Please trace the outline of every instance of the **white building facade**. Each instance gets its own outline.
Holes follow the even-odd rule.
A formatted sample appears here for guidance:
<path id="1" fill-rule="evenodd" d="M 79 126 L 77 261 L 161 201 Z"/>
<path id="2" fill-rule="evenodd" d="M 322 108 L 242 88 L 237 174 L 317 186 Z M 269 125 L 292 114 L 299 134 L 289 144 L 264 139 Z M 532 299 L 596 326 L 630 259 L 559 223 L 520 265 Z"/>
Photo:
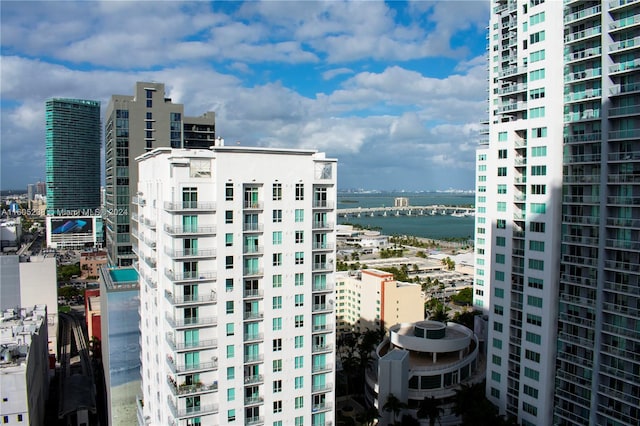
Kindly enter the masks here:
<path id="1" fill-rule="evenodd" d="M 336 200 L 336 161 L 313 151 L 216 146 L 209 149 L 157 149 L 139 157 L 139 181 L 133 232 L 139 260 L 135 265 L 141 275 L 142 399 L 137 406 L 140 424 L 202 425 L 326 425 L 333 424 L 335 394 L 333 384 L 335 358 L 334 279 Z"/>
<path id="2" fill-rule="evenodd" d="M 516 417 L 524 425 L 550 423 L 563 425 L 594 424 L 634 425 L 640 421 L 640 320 L 640 245 L 640 202 L 640 110 L 640 64 L 638 57 L 640 30 L 640 2 L 627 0 L 599 1 L 525 1 L 493 0 L 489 32 L 490 92 L 489 141 L 477 152 L 477 203 L 485 209 L 476 221 L 476 275 L 474 303 L 489 315 L 487 350 L 487 396 L 505 413 Z"/>

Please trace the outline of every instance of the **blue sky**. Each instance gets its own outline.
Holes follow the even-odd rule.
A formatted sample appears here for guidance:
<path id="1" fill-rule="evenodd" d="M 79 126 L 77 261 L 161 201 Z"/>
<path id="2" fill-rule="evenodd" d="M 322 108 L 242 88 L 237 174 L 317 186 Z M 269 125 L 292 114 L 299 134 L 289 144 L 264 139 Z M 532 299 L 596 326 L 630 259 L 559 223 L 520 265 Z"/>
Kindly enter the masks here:
<path id="1" fill-rule="evenodd" d="M 112 94 L 132 94 L 136 81 L 164 81 L 170 98 L 185 105 L 185 114 L 193 116 L 215 110 L 217 134 L 227 141 L 244 145 L 318 149 L 339 160 L 338 188 L 401 190 L 473 189 L 474 185 L 474 154 L 480 122 L 486 119 L 486 28 L 489 17 L 489 3 L 485 0 L 418 2 L 341 1 L 189 2 L 162 1 L 1 1 L 0 137 L 1 189 L 20 189 L 45 177 L 45 100 L 54 96 L 101 100 L 103 113 Z"/>

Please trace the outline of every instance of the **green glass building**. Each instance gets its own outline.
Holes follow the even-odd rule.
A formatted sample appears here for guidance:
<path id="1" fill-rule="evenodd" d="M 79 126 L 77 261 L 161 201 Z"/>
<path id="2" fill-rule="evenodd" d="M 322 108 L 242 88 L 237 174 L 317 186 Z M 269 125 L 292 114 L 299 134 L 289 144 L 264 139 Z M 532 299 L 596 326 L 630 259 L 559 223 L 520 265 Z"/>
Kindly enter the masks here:
<path id="1" fill-rule="evenodd" d="M 100 187 L 101 167 L 101 145 L 100 102 L 91 100 L 69 99 L 56 99 L 46 100 L 46 173 L 47 195 L 47 214 L 58 216 L 68 214 L 85 216 L 99 214 L 101 203 Z"/>

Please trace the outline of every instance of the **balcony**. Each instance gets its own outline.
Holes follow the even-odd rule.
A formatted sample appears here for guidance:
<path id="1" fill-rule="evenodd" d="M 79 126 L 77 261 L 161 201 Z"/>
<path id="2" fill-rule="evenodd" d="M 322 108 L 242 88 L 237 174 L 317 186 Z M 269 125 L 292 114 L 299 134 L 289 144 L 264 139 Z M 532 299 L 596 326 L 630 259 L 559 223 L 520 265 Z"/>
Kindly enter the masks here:
<path id="1" fill-rule="evenodd" d="M 245 376 L 244 379 L 244 384 L 247 385 L 259 384 L 264 382 L 264 376 L 260 374 L 260 375 Z"/>
<path id="2" fill-rule="evenodd" d="M 602 68 L 591 68 L 583 71 L 573 72 L 566 73 L 564 77 L 564 82 L 569 83 L 578 82 L 590 79 L 600 78 L 602 75 Z"/>
<path id="3" fill-rule="evenodd" d="M 637 139 L 640 138 L 640 128 L 638 129 L 631 129 L 611 131 L 609 133 L 609 140 Z"/>
<path id="4" fill-rule="evenodd" d="M 518 66 L 512 66 L 505 69 L 504 69 L 498 73 L 498 78 L 503 78 L 514 77 L 522 74 L 526 74 L 527 70 L 527 66 L 516 67 Z"/>
<path id="5" fill-rule="evenodd" d="M 326 363 L 327 364 L 317 365 L 313 365 L 312 368 L 312 373 L 316 373 L 329 372 L 333 370 L 332 364 Z"/>
<path id="6" fill-rule="evenodd" d="M 256 277 L 264 275 L 264 273 L 263 268 L 254 268 L 256 267 L 246 268 L 246 266 L 243 270 L 243 273 L 245 277 Z"/>
<path id="7" fill-rule="evenodd" d="M 574 155 L 564 155 L 564 163 L 591 163 L 595 162 L 599 163 L 601 160 L 601 154 L 578 154 Z"/>
<path id="8" fill-rule="evenodd" d="M 164 229 L 166 233 L 173 236 L 196 235 L 215 235 L 216 231 L 215 226 L 175 226 L 165 225 Z"/>
<path id="9" fill-rule="evenodd" d="M 640 205 L 640 196 L 608 196 L 607 199 L 607 203 L 610 205 L 631 206 L 636 205 Z M 640 184 L 640 175 L 635 177 Z M 616 176 L 617 175 L 609 176 L 610 181 L 611 178 Z M 628 176 L 626 175 L 621 175 L 624 176 Z M 622 176 L 618 175 L 617 176 Z"/>
<path id="10" fill-rule="evenodd" d="M 610 44 L 609 47 L 610 53 L 612 53 L 624 50 L 629 49 L 640 47 L 640 36 L 629 38 L 630 39 L 621 40 L 615 43 Z"/>
<path id="11" fill-rule="evenodd" d="M 145 217 L 142 222 L 145 225 L 151 229 L 155 229 L 156 227 L 156 222 L 153 220 Z"/>
<path id="12" fill-rule="evenodd" d="M 215 258 L 216 254 L 214 249 L 201 249 L 200 248 L 194 249 L 187 249 L 175 250 L 166 246 L 165 253 L 175 260 L 187 258 Z"/>
<path id="13" fill-rule="evenodd" d="M 243 205 L 243 209 L 246 210 L 263 210 L 264 203 L 263 202 L 253 201 L 245 201 Z"/>
<path id="14" fill-rule="evenodd" d="M 599 216 L 572 215 L 571 215 L 563 215 L 562 222 L 572 224 L 591 225 L 598 225 L 600 220 Z"/>
<path id="15" fill-rule="evenodd" d="M 631 83 L 616 85 L 610 88 L 610 94 L 611 96 L 631 94 L 633 93 L 640 92 L 640 83 L 635 82 L 631 82 Z"/>
<path id="16" fill-rule="evenodd" d="M 505 87 L 502 87 L 497 89 L 497 93 L 498 95 L 502 95 L 513 94 L 521 92 L 526 92 L 527 90 L 527 83 L 519 83 L 517 84 L 511 84 Z"/>
<path id="17" fill-rule="evenodd" d="M 264 417 L 260 416 L 256 416 L 252 417 L 249 417 L 245 419 L 245 426 L 253 426 L 264 425 Z"/>
<path id="18" fill-rule="evenodd" d="M 501 114 L 515 111 L 524 110 L 527 108 L 527 103 L 526 101 L 523 101 L 519 102 L 510 102 L 502 105 L 498 107 L 495 111 L 496 114 Z"/>
<path id="19" fill-rule="evenodd" d="M 602 32 L 601 26 L 596 26 L 594 27 L 588 28 L 584 30 L 576 31 L 565 36 L 565 43 L 571 43 L 579 41 L 585 40 L 592 37 L 599 36 Z"/>
<path id="20" fill-rule="evenodd" d="M 166 340 L 174 351 L 189 351 L 193 350 L 216 349 L 218 346 L 216 339 L 200 340 L 196 342 L 184 342 L 176 343 L 174 338 L 173 333 L 166 333 Z"/>
<path id="21" fill-rule="evenodd" d="M 640 68 L 640 59 L 634 59 L 634 60 L 617 63 L 613 65 L 609 66 L 609 71 L 611 74 L 636 70 L 636 69 Z"/>
<path id="22" fill-rule="evenodd" d="M 583 90 L 570 93 L 564 96 L 564 101 L 567 103 L 582 101 L 590 99 L 600 98 L 602 94 L 602 89 L 589 89 L 587 90 Z"/>
<path id="23" fill-rule="evenodd" d="M 331 284 L 325 283 L 313 283 L 312 290 L 314 292 L 333 292 L 334 288 L 335 287 Z"/>
<path id="24" fill-rule="evenodd" d="M 312 388 L 312 392 L 315 393 L 325 392 L 329 392 L 332 390 L 333 386 L 331 383 L 326 383 L 328 384 L 317 385 L 313 385 Z"/>
<path id="25" fill-rule="evenodd" d="M 325 251 L 330 251 L 334 249 L 334 245 L 331 243 L 322 242 L 322 243 L 317 242 L 313 242 L 312 250 L 317 251 L 322 251 L 327 250 Z"/>
<path id="26" fill-rule="evenodd" d="M 174 272 L 170 269 L 165 269 L 165 276 L 175 283 L 198 282 L 212 281 L 216 279 L 216 273 L 212 271 L 194 272 L 185 272 L 180 274 Z"/>
<path id="27" fill-rule="evenodd" d="M 640 242 L 636 241 L 632 241 L 617 239 L 606 239 L 606 247 L 609 248 L 627 250 L 631 250 L 636 251 L 640 250 Z M 638 203 L 640 204 L 640 200 Z"/>
<path id="28" fill-rule="evenodd" d="M 179 213 L 186 212 L 184 213 L 199 212 L 213 212 L 216 210 L 215 203 L 210 202 L 185 201 L 181 202 L 164 202 L 164 210 L 171 213 Z"/>
<path id="29" fill-rule="evenodd" d="M 314 324 L 312 328 L 312 332 L 315 333 L 322 333 L 331 332 L 333 329 L 333 325 L 329 324 L 322 324 L 316 325 Z"/>
<path id="30" fill-rule="evenodd" d="M 333 305 L 332 303 L 326 304 L 314 304 L 312 307 L 312 311 L 313 313 L 332 312 L 333 310 Z"/>
<path id="31" fill-rule="evenodd" d="M 597 174 L 592 175 L 567 175 L 563 176 L 563 183 L 583 183 L 588 184 L 599 183 L 601 179 L 601 175 Z"/>
<path id="32" fill-rule="evenodd" d="M 599 238 L 595 237 L 578 236 L 570 235 L 563 235 L 562 240 L 563 243 L 567 243 L 576 245 L 593 246 L 598 246 Z"/>
<path id="33" fill-rule="evenodd" d="M 581 10 L 574 13 L 566 14 L 564 17 L 564 24 L 574 23 L 578 21 L 592 17 L 601 13 L 601 4 L 596 6 L 592 7 Z"/>
<path id="34" fill-rule="evenodd" d="M 262 223 L 244 223 L 243 226 L 243 231 L 248 233 L 253 232 L 263 232 L 264 227 Z"/>
<path id="35" fill-rule="evenodd" d="M 133 197 L 132 198 L 132 204 L 135 205 L 140 206 L 142 207 L 146 205 L 146 202 L 144 198 L 135 196 Z"/>
<path id="36" fill-rule="evenodd" d="M 201 372 L 206 371 L 213 371 L 217 370 L 218 366 L 217 360 L 213 360 L 210 362 L 203 362 L 192 364 L 181 364 L 177 365 L 174 360 L 172 356 L 168 355 L 166 359 L 168 365 L 171 371 L 176 374 L 185 374 Z"/>
<path id="37" fill-rule="evenodd" d="M 245 354 L 244 357 L 244 362 L 247 363 L 259 363 L 263 362 L 264 358 L 264 354 Z"/>
<path id="38" fill-rule="evenodd" d="M 262 320 L 264 316 L 264 312 L 256 312 L 250 311 L 252 312 L 245 312 L 243 315 L 243 319 L 248 321 L 257 320 Z"/>
<path id="39" fill-rule="evenodd" d="M 329 209 L 329 210 L 334 208 L 334 202 L 325 200 L 313 200 L 312 205 L 313 209 Z"/>
<path id="40" fill-rule="evenodd" d="M 569 135 L 564 137 L 564 143 L 572 143 L 595 142 L 599 142 L 602 138 L 602 132 L 596 132 L 594 133 L 589 133 L 577 134 Z"/>
<path id="41" fill-rule="evenodd" d="M 640 115 L 640 103 L 635 105 L 631 105 L 618 107 L 614 107 L 609 109 L 609 118 L 618 117 L 632 115 Z"/>
<path id="42" fill-rule="evenodd" d="M 326 221 L 314 221 L 312 225 L 312 229 L 315 230 L 333 230 L 334 226 L 333 227 L 333 223 Z"/>
<path id="43" fill-rule="evenodd" d="M 312 348 L 312 353 L 316 353 L 331 352 L 333 349 L 333 345 L 327 344 L 323 344 L 321 345 L 313 345 Z"/>
<path id="44" fill-rule="evenodd" d="M 258 342 L 264 340 L 264 334 L 262 333 L 245 333 L 243 337 L 244 337 L 244 343 Z"/>
<path id="45" fill-rule="evenodd" d="M 174 418 L 178 420 L 187 418 L 192 417 L 197 417 L 209 415 L 218 413 L 218 406 L 214 404 L 208 405 L 197 406 L 180 409 L 176 407 L 171 397 L 168 397 L 168 403 L 172 414 Z"/>
<path id="46" fill-rule="evenodd" d="M 263 298 L 263 290 L 261 289 L 245 289 L 243 293 L 243 298 L 248 299 Z"/>
<path id="47" fill-rule="evenodd" d="M 332 404 L 329 402 L 326 402 L 322 403 L 312 404 L 312 411 L 313 413 L 327 411 L 332 410 Z"/>
<path id="48" fill-rule="evenodd" d="M 165 291 L 165 299 L 169 301 L 174 307 L 179 307 L 187 305 L 198 305 L 215 304 L 217 301 L 217 297 L 215 292 L 205 295 L 197 295 L 175 296 L 169 291 Z"/>
<path id="49" fill-rule="evenodd" d="M 315 272 L 321 272 L 323 271 L 328 272 L 332 272 L 333 270 L 333 264 L 331 263 L 314 263 L 312 266 L 312 271 Z"/>
<path id="50" fill-rule="evenodd" d="M 606 221 L 607 226 L 615 227 L 634 228 L 640 229 L 640 218 L 610 218 Z"/>
<path id="51" fill-rule="evenodd" d="M 247 245 L 243 246 L 243 254 L 248 255 L 262 255 L 264 252 L 264 247 L 260 245 Z"/>
<path id="52" fill-rule="evenodd" d="M 599 46 L 575 51 L 568 54 L 565 54 L 564 58 L 566 62 L 578 61 L 591 58 L 595 56 L 601 55 L 603 49 Z"/>
<path id="53" fill-rule="evenodd" d="M 168 383 L 173 395 L 178 397 L 185 396 L 199 395 L 209 393 L 215 392 L 218 390 L 218 386 L 217 382 L 207 385 L 201 383 L 197 384 L 188 385 L 185 383 L 178 385 L 168 376 L 167 383 Z"/>
<path id="54" fill-rule="evenodd" d="M 172 328 L 176 329 L 195 328 L 214 326 L 217 325 L 217 317 L 195 317 L 191 318 L 177 319 L 172 316 L 167 312 L 165 315 L 166 321 L 170 324 Z"/>
<path id="55" fill-rule="evenodd" d="M 566 195 L 562 197 L 564 203 L 573 204 L 597 204 L 601 201 L 599 196 L 583 195 Z"/>
<path id="56" fill-rule="evenodd" d="M 611 23 L 610 23 L 609 27 L 610 31 L 616 31 L 622 29 L 631 27 L 640 24 L 640 15 L 634 15 L 621 19 L 617 20 Z"/>

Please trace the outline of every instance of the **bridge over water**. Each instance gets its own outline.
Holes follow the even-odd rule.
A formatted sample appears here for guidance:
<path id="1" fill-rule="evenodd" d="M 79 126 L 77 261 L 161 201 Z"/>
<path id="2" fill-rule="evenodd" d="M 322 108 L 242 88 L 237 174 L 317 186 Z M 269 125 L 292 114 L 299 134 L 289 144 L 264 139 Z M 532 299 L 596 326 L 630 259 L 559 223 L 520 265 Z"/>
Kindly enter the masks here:
<path id="1" fill-rule="evenodd" d="M 341 209 L 337 209 L 337 216 L 345 218 L 351 217 L 382 216 L 416 216 L 439 215 L 451 215 L 461 217 L 475 215 L 475 208 L 455 206 L 435 205 L 429 206 L 407 206 L 397 207 L 393 206 L 385 207 L 362 207 Z"/>

